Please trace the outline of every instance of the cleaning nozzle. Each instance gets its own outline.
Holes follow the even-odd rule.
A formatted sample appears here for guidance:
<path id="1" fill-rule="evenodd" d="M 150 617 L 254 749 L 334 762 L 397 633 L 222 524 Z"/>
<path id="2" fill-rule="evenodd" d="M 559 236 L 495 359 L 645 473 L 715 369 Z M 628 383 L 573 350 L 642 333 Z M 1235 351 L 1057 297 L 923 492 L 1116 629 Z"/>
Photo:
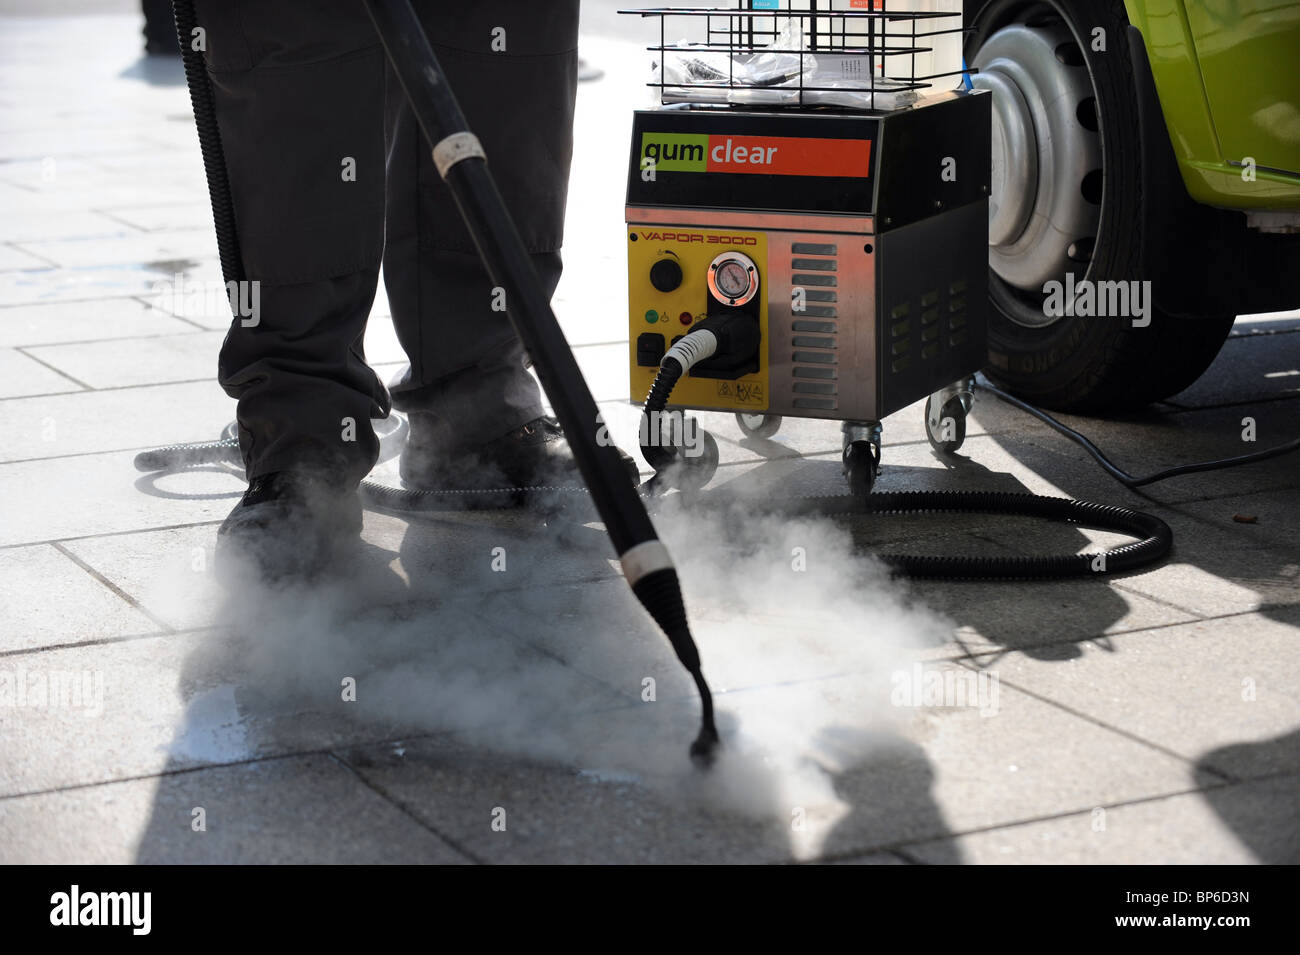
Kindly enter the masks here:
<path id="1" fill-rule="evenodd" d="M 713 764 L 720 741 L 714 719 L 712 695 L 700 669 L 696 668 L 691 673 L 701 697 L 703 709 L 701 730 L 690 748 L 690 757 L 698 767 L 707 768 Z M 690 639 L 689 633 L 685 638 Z"/>
<path id="2" fill-rule="evenodd" d="M 701 697 L 702 712 L 701 729 L 690 749 L 691 758 L 698 766 L 705 767 L 711 764 L 720 741 L 714 720 L 712 694 L 703 675 L 698 651 L 689 629 L 678 576 L 661 543 L 656 540 L 624 554 L 622 560 L 624 571 L 636 596 L 668 638 L 679 660 L 692 677 Z"/>

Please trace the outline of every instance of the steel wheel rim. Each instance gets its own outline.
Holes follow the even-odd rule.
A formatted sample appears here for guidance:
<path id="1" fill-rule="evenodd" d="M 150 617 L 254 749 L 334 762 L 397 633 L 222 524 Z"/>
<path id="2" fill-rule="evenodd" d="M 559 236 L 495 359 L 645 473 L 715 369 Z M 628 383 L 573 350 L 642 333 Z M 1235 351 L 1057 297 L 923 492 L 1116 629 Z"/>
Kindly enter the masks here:
<path id="1" fill-rule="evenodd" d="M 1102 141 L 1095 86 L 1078 39 L 1067 22 L 1049 7 L 1010 7 L 1000 20 L 994 10 L 994 27 L 972 59 L 974 86 L 988 90 L 993 97 L 992 164 L 990 207 L 990 282 L 995 299 L 1013 323 L 1032 328 L 1047 327 L 1060 319 L 1042 312 L 1043 285 L 1074 273 L 1076 284 L 1088 274 L 1093 246 L 1101 229 L 1103 210 L 1101 199 Z"/>

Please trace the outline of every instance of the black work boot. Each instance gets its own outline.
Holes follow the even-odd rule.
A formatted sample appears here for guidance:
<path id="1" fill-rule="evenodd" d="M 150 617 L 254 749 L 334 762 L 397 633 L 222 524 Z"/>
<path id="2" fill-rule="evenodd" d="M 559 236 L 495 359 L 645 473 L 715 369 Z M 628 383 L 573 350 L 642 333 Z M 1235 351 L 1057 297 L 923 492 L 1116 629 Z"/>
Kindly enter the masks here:
<path id="1" fill-rule="evenodd" d="M 424 491 L 467 492 L 465 506 L 497 507 L 520 501 L 512 491 L 529 488 L 584 488 L 585 484 L 560 426 L 554 418 L 541 416 L 510 432 L 480 445 L 457 444 L 450 447 L 436 439 L 440 431 L 430 414 L 410 412 L 408 441 L 400 459 L 399 472 L 405 486 Z M 635 461 L 620 449 L 630 483 L 636 485 L 639 477 Z M 502 491 L 494 496 L 487 491 Z"/>
<path id="2" fill-rule="evenodd" d="M 329 474 L 305 471 L 280 471 L 254 478 L 241 500 L 218 529 L 217 567 L 230 580 L 238 569 L 264 582 L 307 578 L 319 572 L 349 544 L 358 540 L 362 524 L 361 507 L 356 490 Z"/>

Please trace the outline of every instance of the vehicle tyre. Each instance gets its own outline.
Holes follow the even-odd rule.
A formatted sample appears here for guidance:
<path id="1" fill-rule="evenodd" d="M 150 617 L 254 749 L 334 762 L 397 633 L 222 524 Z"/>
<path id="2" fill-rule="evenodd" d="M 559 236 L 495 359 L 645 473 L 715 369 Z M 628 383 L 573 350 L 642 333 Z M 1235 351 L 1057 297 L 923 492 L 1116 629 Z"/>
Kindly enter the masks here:
<path id="1" fill-rule="evenodd" d="M 1140 222 L 1142 172 L 1137 93 L 1130 59 L 1123 3 L 1115 0 L 966 0 L 966 62 L 978 70 L 971 82 L 993 94 L 993 161 L 990 205 L 989 350 L 986 375 L 1024 400 L 1053 409 L 1081 412 L 1112 411 L 1138 407 L 1173 394 L 1190 385 L 1213 362 L 1235 318 L 1231 313 L 1191 317 L 1162 313 L 1144 293 L 1145 326 L 1135 325 L 1131 298 L 1128 317 L 1060 314 L 1047 307 L 1046 283 L 1089 282 L 1141 282 L 1142 245 L 1146 234 L 1174 243 L 1196 238 L 1167 233 L 1162 222 Z M 1092 49 L 1104 39 L 1105 51 Z"/>

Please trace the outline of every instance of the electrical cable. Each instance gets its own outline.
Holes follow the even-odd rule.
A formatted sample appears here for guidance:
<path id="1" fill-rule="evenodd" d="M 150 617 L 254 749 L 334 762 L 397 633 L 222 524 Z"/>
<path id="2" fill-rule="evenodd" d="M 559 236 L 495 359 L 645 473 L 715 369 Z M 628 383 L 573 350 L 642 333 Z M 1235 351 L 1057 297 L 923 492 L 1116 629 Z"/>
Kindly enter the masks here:
<path id="1" fill-rule="evenodd" d="M 1141 477 L 1135 477 L 1117 466 L 1087 437 L 1059 421 L 1047 413 L 987 382 L 978 382 L 977 386 L 1013 406 L 1029 414 L 1084 448 L 1110 476 L 1130 488 L 1137 488 L 1178 476 L 1239 466 L 1269 459 L 1300 450 L 1300 438 L 1260 451 L 1233 457 L 1170 467 Z"/>

